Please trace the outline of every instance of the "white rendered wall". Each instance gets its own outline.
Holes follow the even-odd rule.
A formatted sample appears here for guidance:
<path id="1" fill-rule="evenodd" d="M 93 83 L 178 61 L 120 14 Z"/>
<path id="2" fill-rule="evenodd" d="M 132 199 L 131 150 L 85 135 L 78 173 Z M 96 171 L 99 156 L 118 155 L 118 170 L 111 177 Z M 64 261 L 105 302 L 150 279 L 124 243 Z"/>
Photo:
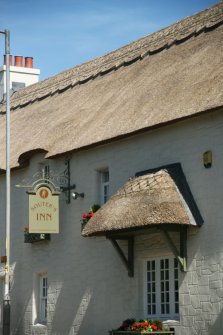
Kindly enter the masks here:
<path id="1" fill-rule="evenodd" d="M 13 268 L 12 293 L 12 312 L 11 316 L 13 333 L 17 335 L 40 334 L 63 335 L 106 335 L 109 329 L 117 328 L 124 319 L 129 317 L 144 318 L 143 273 L 143 263 L 146 258 L 172 255 L 160 234 L 137 236 L 135 244 L 135 276 L 129 279 L 125 268 L 110 242 L 103 237 L 82 238 L 80 224 L 81 214 L 86 213 L 91 205 L 99 201 L 97 170 L 108 167 L 110 175 L 110 190 L 112 194 L 137 172 L 172 163 L 180 162 L 190 187 L 204 220 L 203 227 L 190 229 L 188 239 L 188 273 L 180 273 L 180 317 L 177 335 L 203 335 L 222 335 L 223 303 L 223 232 L 222 227 L 223 217 L 222 210 L 223 188 L 222 168 L 223 164 L 223 127 L 222 110 L 144 134 L 93 149 L 73 154 L 71 161 L 71 183 L 76 183 L 76 191 L 85 193 L 85 199 L 72 200 L 70 204 L 66 204 L 65 194 L 60 195 L 60 234 L 52 236 L 51 241 L 32 244 L 23 244 L 23 227 L 28 224 L 28 198 L 24 189 L 18 189 L 13 186 L 22 182 L 23 179 L 32 177 L 38 169 L 38 163 L 43 160 L 43 155 L 35 155 L 27 168 L 12 173 L 12 222 L 11 257 Z M 33 325 L 35 318 L 35 299 L 38 275 L 47 272 L 49 284 L 48 299 L 48 326 Z M 4 197 L 0 203 L 0 233 L 1 245 L 0 254 L 4 254 Z M 208 170 L 203 167 L 203 151 L 212 150 L 213 158 L 213 166 Z M 49 160 L 51 169 L 60 173 L 65 170 L 64 159 Z M 0 188 L 4 194 L 4 178 L 0 176 Z"/>
<path id="2" fill-rule="evenodd" d="M 39 80 L 40 70 L 38 69 L 23 67 L 14 66 L 10 66 L 10 90 L 12 87 L 12 82 L 15 82 L 24 83 L 26 87 L 33 84 L 37 83 Z M 6 93 L 6 66 L 4 65 L 0 67 L 0 101 L 2 98 L 4 93 Z"/>

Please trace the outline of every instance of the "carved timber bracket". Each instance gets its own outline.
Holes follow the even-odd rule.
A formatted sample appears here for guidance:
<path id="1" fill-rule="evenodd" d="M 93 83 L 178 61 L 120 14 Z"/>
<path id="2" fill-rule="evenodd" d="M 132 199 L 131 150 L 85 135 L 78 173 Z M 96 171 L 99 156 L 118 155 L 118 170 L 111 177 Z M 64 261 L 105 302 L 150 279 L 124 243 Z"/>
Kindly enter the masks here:
<path id="1" fill-rule="evenodd" d="M 183 272 L 187 272 L 187 231 L 188 227 L 183 225 L 179 227 L 166 227 L 164 224 L 163 226 L 159 225 L 158 229 L 163 235 L 168 245 L 172 251 L 178 262 L 180 266 L 180 270 Z M 107 237 L 111 242 L 114 247 L 118 253 L 128 272 L 129 277 L 134 277 L 134 235 L 129 236 L 121 235 L 116 236 L 108 235 Z M 170 235 L 171 231 L 179 233 L 179 239 L 180 245 L 178 250 L 178 248 L 173 240 Z M 127 248 L 127 252 L 123 250 L 117 240 L 124 240 L 128 242 Z"/>
<path id="2" fill-rule="evenodd" d="M 128 271 L 128 275 L 129 277 L 133 277 L 134 275 L 134 237 L 132 236 L 130 237 L 108 237 L 114 247 L 118 253 L 121 259 L 126 267 Z M 125 240 L 128 242 L 127 257 L 124 252 L 121 248 L 117 241 L 118 240 Z"/>
<path id="3" fill-rule="evenodd" d="M 170 248 L 178 261 L 180 268 L 182 272 L 186 272 L 187 270 L 187 226 L 181 226 L 179 231 L 180 237 L 180 249 L 179 251 L 174 242 L 169 234 L 168 230 L 163 226 L 162 228 L 160 227 L 161 230 Z"/>

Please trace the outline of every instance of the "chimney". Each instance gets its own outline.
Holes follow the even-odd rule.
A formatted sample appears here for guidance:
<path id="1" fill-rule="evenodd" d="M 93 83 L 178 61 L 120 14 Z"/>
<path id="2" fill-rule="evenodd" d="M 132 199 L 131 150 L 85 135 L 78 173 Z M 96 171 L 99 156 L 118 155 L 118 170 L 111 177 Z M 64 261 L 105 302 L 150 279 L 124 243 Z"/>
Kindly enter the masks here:
<path id="1" fill-rule="evenodd" d="M 23 56 L 15 56 L 14 59 L 15 59 L 14 66 L 21 67 L 23 67 Z"/>
<path id="2" fill-rule="evenodd" d="M 9 65 L 12 66 L 12 55 L 10 55 L 9 58 Z M 6 55 L 4 55 L 4 63 L 2 64 L 6 65 Z"/>
<path id="3" fill-rule="evenodd" d="M 10 87 L 13 91 L 14 92 L 19 90 L 20 89 L 36 83 L 39 81 L 40 70 L 38 69 L 33 68 L 33 57 L 18 56 L 10 55 L 9 54 L 10 76 Z M 3 99 L 6 92 L 5 77 L 6 79 L 6 56 L 8 55 L 4 55 L 3 64 L 3 66 L 0 66 L 0 101 Z M 13 59 L 14 57 L 14 61 L 13 63 Z"/>
<path id="4" fill-rule="evenodd" d="M 33 68 L 33 57 L 25 57 L 25 67 L 28 68 Z"/>

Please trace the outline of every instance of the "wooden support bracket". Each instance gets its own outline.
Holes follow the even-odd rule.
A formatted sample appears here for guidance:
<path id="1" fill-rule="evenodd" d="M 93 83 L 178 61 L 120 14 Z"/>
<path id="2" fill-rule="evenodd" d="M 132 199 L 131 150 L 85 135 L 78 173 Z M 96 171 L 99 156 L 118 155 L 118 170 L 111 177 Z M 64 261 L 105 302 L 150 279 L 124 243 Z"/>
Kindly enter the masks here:
<path id="1" fill-rule="evenodd" d="M 129 277 L 133 277 L 134 275 L 134 237 L 132 236 L 130 237 L 121 237 L 117 238 L 113 237 L 108 237 L 110 240 L 112 244 L 118 253 L 121 259 L 126 267 L 127 268 Z M 128 243 L 127 258 L 125 254 L 118 243 L 117 240 L 127 240 Z"/>
<path id="2" fill-rule="evenodd" d="M 180 250 L 177 248 L 169 233 L 165 227 L 160 228 L 169 246 L 179 263 L 181 271 L 186 272 L 187 270 L 187 227 L 185 226 L 181 226 L 179 230 L 180 238 Z"/>

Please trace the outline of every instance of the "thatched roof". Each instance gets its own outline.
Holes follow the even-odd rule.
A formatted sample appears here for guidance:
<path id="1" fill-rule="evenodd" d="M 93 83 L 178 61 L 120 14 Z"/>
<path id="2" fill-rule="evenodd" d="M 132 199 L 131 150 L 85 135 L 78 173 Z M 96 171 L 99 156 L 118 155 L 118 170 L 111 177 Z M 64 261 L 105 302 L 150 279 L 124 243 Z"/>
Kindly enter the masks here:
<path id="1" fill-rule="evenodd" d="M 82 234 L 84 236 L 107 235 L 112 232 L 119 233 L 128 230 L 142 229 L 162 225 L 182 225 L 193 226 L 200 225 L 203 221 L 199 213 L 180 166 L 181 165 L 175 164 L 168 167 L 133 178 L 126 182 L 126 184 L 118 190 L 116 194 L 110 198 L 106 204 L 96 212 L 83 229 Z"/>
<path id="2" fill-rule="evenodd" d="M 13 168 L 18 167 L 25 157 L 30 157 L 29 153 L 40 149 L 46 151 L 46 157 L 53 157 L 67 152 L 80 150 L 135 134 L 217 108 L 223 105 L 222 77 L 223 49 L 223 2 L 208 9 L 130 44 L 109 54 L 73 68 L 46 80 L 16 92 L 11 99 L 11 164 Z M 0 110 L 0 170 L 5 168 L 5 105 Z"/>

